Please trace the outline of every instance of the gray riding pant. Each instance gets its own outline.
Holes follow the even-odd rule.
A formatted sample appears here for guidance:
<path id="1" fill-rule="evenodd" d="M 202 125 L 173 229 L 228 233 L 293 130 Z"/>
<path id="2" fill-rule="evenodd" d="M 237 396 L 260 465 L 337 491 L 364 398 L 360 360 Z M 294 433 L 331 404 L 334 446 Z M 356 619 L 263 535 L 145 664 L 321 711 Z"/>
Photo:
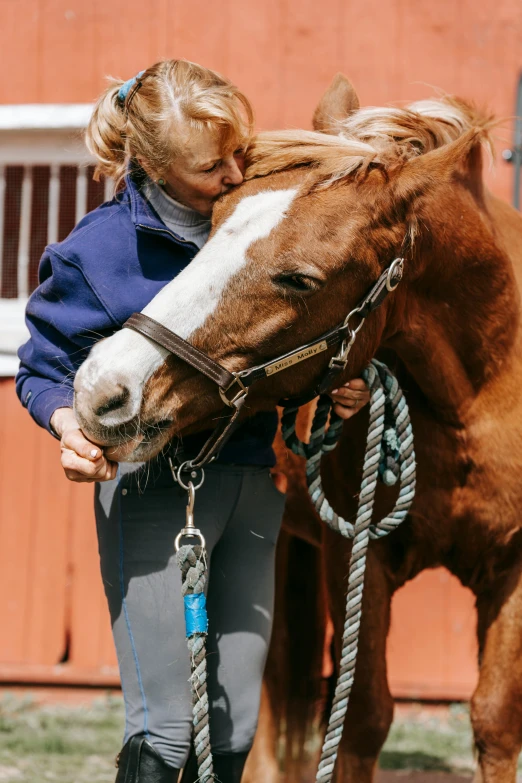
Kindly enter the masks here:
<path id="1" fill-rule="evenodd" d="M 180 769 L 186 760 L 191 740 L 190 662 L 186 642 L 180 571 L 174 557 L 174 538 L 185 523 L 186 493 L 177 486 L 166 469 L 143 489 L 145 468 L 122 464 L 120 479 L 97 485 L 95 505 L 102 576 L 108 600 L 123 689 L 126 712 L 125 742 L 132 736 L 145 734 L 170 765 Z M 209 679 L 210 733 L 213 750 L 218 753 L 247 752 L 251 747 L 257 725 L 261 685 L 272 626 L 274 587 L 274 553 L 283 513 L 284 497 L 275 487 L 266 467 L 217 464 L 207 467 L 205 484 L 196 493 L 195 522 L 205 536 L 209 558 L 207 663 Z"/>

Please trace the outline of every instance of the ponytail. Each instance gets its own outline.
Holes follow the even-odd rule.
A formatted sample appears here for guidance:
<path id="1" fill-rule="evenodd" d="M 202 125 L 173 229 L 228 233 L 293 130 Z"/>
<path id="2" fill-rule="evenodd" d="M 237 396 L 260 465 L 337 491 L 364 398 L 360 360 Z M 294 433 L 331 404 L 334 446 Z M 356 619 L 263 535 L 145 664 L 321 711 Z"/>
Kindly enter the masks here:
<path id="1" fill-rule="evenodd" d="M 125 129 L 127 120 L 118 94 L 124 82 L 120 80 L 111 79 L 111 84 L 100 97 L 95 105 L 94 110 L 85 133 L 85 140 L 88 150 L 97 160 L 94 176 L 94 180 L 99 181 L 102 175 L 112 179 L 118 184 L 125 174 L 129 157 Z"/>

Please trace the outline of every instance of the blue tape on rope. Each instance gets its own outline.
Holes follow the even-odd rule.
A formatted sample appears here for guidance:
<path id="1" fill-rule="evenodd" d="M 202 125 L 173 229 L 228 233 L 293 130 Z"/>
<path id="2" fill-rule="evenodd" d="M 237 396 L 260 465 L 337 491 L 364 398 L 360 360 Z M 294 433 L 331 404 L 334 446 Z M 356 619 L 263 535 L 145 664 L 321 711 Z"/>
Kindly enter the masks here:
<path id="1" fill-rule="evenodd" d="M 206 634 L 208 630 L 208 620 L 206 608 L 206 598 L 204 593 L 198 593 L 194 594 L 188 594 L 184 596 L 186 636 L 189 637 L 195 634 Z"/>

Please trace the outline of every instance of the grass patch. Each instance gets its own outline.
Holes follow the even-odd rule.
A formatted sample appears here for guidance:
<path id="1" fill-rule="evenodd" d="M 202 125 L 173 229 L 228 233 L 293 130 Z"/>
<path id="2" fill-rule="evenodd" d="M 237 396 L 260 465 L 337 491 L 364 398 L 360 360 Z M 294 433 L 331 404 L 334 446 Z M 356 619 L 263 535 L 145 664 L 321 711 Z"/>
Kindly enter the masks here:
<path id="1" fill-rule="evenodd" d="M 434 716 L 421 711 L 414 717 L 399 717 L 395 719 L 380 757 L 380 766 L 384 769 L 409 769 L 461 773 L 471 772 L 474 768 L 472 737 L 468 708 L 464 705 L 456 704 L 451 706 L 447 714 L 443 717 Z"/>
<path id="2" fill-rule="evenodd" d="M 8 783 L 40 783 L 43 779 L 60 783 L 114 783 L 115 773 L 114 758 L 120 747 L 124 723 L 124 713 L 122 699 L 109 696 L 97 700 L 89 707 L 66 707 L 61 705 L 35 706 L 31 699 L 18 700 L 6 695 L 0 702 L 0 782 Z"/>

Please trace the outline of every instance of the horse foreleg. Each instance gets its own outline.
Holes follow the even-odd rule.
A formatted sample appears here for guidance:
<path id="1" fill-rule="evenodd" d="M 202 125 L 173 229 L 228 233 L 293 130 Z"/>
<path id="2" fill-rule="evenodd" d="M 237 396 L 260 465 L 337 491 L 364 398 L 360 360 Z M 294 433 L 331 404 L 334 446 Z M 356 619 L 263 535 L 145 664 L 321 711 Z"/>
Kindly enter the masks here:
<path id="1" fill-rule="evenodd" d="M 392 591 L 374 548 L 370 548 L 368 557 L 363 600 L 363 610 L 355 677 L 335 770 L 335 780 L 339 783 L 372 783 L 378 757 L 388 733 L 393 717 L 393 700 L 388 687 L 386 663 L 386 641 L 390 620 L 390 607 Z M 340 543 L 337 534 L 329 533 L 325 551 L 330 609 L 336 632 L 336 660 L 340 658 L 341 636 L 344 623 L 347 563 L 346 557 L 340 557 Z"/>
<path id="2" fill-rule="evenodd" d="M 475 781 L 483 783 L 515 783 L 518 756 L 522 747 L 522 563 L 510 574 L 501 588 L 484 594 L 477 599 L 479 645 L 481 653 L 479 682 L 471 701 L 471 718 L 478 757 L 478 768 Z"/>

